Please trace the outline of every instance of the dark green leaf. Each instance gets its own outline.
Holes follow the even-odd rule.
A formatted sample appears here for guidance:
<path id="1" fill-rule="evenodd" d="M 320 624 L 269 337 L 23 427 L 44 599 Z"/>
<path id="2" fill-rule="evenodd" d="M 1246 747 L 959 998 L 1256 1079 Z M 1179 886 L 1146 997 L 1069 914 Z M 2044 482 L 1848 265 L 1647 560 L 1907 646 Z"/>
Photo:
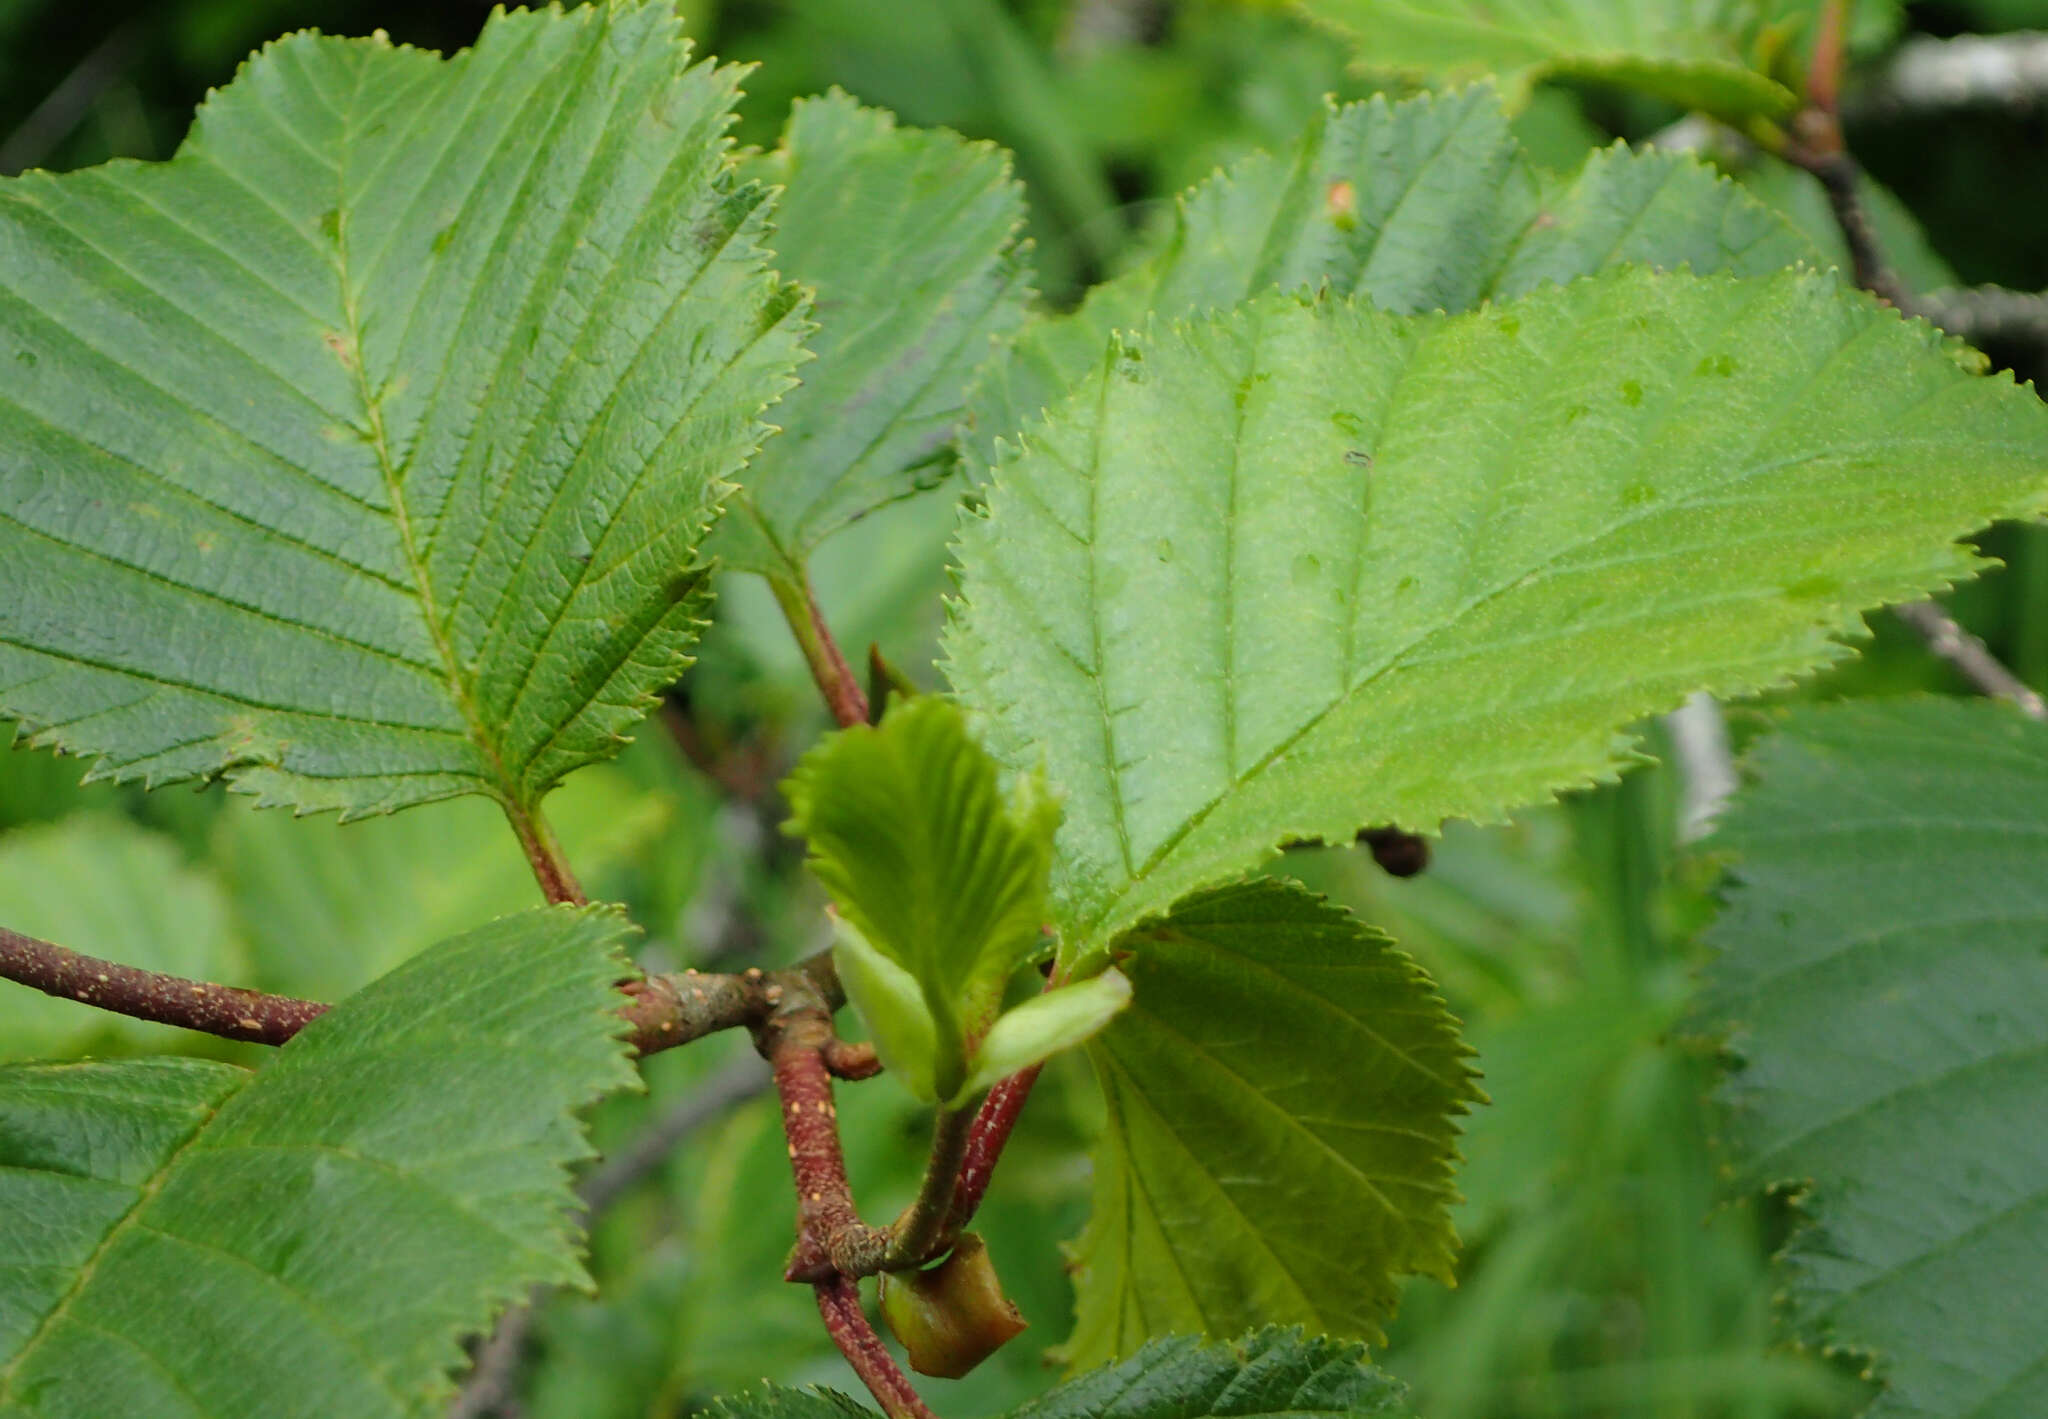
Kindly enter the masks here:
<path id="1" fill-rule="evenodd" d="M 1802 1341 L 1871 1355 L 1885 1387 L 1868 1413 L 1882 1419 L 2025 1419 L 2048 1412 L 2048 1308 L 2041 1304 L 2048 1245 L 2048 1004 L 2048 728 L 1996 703 L 1916 700 L 1800 711 L 1752 754 L 1753 783 L 1736 799 L 1715 843 L 1737 854 L 1699 1017 L 1727 1037 L 1737 1065 L 1723 1093 L 1745 1182 L 1795 1189 L 1806 1222 L 1777 1261 L 1794 1328 Z"/>
<path id="2" fill-rule="evenodd" d="M 898 128 L 891 116 L 835 93 L 795 105 L 780 147 L 748 167 L 761 181 L 783 184 L 773 244 L 778 267 L 815 291 L 819 329 L 807 341 L 815 359 L 799 368 L 800 386 L 774 412 L 782 431 L 754 460 L 713 545 L 728 565 L 799 579 L 808 554 L 825 537 L 865 511 L 934 483 L 950 470 L 968 387 L 998 340 L 1022 321 L 1030 271 L 1016 236 L 1024 218 L 1022 194 L 1002 150 L 943 131 Z"/>
<path id="3" fill-rule="evenodd" d="M 0 1318 L 0 1419 L 422 1419 L 445 1408 L 458 1342 L 536 1284 L 581 1281 L 566 1168 L 588 1152 L 573 1113 L 600 1093 L 631 1082 L 613 1012 L 623 920 L 607 911 L 551 909 L 505 918 L 432 949 L 316 1020 L 258 1071 L 174 1061 L 0 1067 Z"/>
<path id="4" fill-rule="evenodd" d="M 154 782 L 222 773 L 265 800 L 354 815 L 478 791 L 523 812 L 569 770 L 608 755 L 682 667 L 699 626 L 698 543 L 732 476 L 764 435 L 761 410 L 788 386 L 803 322 L 797 293 L 765 269 L 765 188 L 737 181 L 725 146 L 735 71 L 690 66 L 671 5 L 630 3 L 497 15 L 474 48 L 449 60 L 386 42 L 297 35 L 269 47 L 205 105 L 175 159 L 0 183 L 0 504 L 0 709 L 47 742 L 102 759 L 99 773 Z"/>

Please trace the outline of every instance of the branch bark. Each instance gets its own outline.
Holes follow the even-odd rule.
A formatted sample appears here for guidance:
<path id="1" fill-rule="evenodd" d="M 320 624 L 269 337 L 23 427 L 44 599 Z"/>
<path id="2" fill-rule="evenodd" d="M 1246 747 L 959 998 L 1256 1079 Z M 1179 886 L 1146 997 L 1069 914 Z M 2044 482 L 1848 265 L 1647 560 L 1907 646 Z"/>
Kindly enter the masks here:
<path id="1" fill-rule="evenodd" d="M 858 1282 L 842 1275 L 815 1283 L 815 1292 L 820 1313 L 836 1345 L 891 1419 L 936 1419 L 878 1338 L 862 1309 Z"/>
<path id="2" fill-rule="evenodd" d="M 326 1004 L 148 971 L 88 956 L 0 927 L 0 976 L 57 997 L 74 1000 L 129 1017 L 191 1029 L 228 1039 L 280 1045 L 328 1008 Z"/>

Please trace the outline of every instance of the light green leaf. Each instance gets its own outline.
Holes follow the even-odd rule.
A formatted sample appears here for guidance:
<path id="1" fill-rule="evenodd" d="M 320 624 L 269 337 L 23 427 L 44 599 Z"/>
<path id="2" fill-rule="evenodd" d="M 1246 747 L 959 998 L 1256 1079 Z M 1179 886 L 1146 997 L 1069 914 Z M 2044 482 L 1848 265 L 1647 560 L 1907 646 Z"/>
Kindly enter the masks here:
<path id="1" fill-rule="evenodd" d="M 1561 181 L 1541 177 L 1517 144 L 1494 91 L 1478 87 L 1391 104 L 1381 98 L 1329 109 L 1309 127 L 1289 158 L 1259 155 L 1213 177 L 1179 198 L 1172 235 L 1153 259 L 1095 290 L 1077 311 L 1036 320 L 990 372 L 976 398 L 976 449 L 985 457 L 1097 366 L 1112 329 L 1142 326 L 1146 316 L 1181 316 L 1226 309 L 1263 290 L 1330 288 L 1400 313 L 1455 312 L 1626 263 L 1752 275 L 1816 258 L 1813 247 L 1778 217 L 1690 155 L 1611 148 L 1593 155 L 1574 177 Z"/>
<path id="2" fill-rule="evenodd" d="M 218 881 L 184 862 L 170 838 L 109 815 L 92 814 L 0 834 L 0 922 L 19 932 L 123 964 L 195 979 L 240 982 L 247 979 L 246 959 Z M 113 1042 L 134 1049 L 175 1049 L 196 1038 L 181 1031 L 125 1017 L 9 983 L 0 983 L 0 1059 L 71 1056 Z"/>
<path id="3" fill-rule="evenodd" d="M 800 580 L 810 550 L 839 527 L 879 505 L 911 494 L 945 476 L 955 459 L 954 437 L 975 372 L 1022 319 L 1031 275 L 1017 236 L 1024 215 L 1022 191 L 1002 150 L 943 131 L 898 128 L 890 115 L 837 93 L 795 104 L 780 147 L 750 164 L 748 174 L 783 187 L 772 246 L 781 271 L 814 289 L 819 328 L 807 342 L 816 359 L 800 368 L 801 386 L 779 405 L 774 419 L 783 429 L 751 464 L 713 545 L 727 565 Z"/>
<path id="4" fill-rule="evenodd" d="M 1917 700 L 1798 711 L 1751 755 L 1752 784 L 1734 800 L 1715 843 L 1736 855 L 1698 1017 L 1729 1038 L 1737 1066 L 1723 1093 L 1744 1182 L 1796 1189 L 1807 1220 L 1777 1261 L 1795 1332 L 1808 1343 L 1870 1354 L 1885 1386 L 1867 1413 L 1887 1419 L 2017 1419 L 2048 1412 L 2048 1309 L 2041 1306 L 2043 1259 L 2048 1251 L 2048 1012 L 2048 729 L 1999 704 Z"/>
<path id="5" fill-rule="evenodd" d="M 494 807 L 478 799 L 458 799 L 402 814 L 341 824 L 231 804 L 215 823 L 210 845 L 247 940 L 253 973 L 209 973 L 208 977 L 326 1001 L 344 997 L 427 947 L 476 923 L 541 903 L 532 870 Z M 636 789 L 618 765 L 602 765 L 578 775 L 548 799 L 549 821 L 588 887 L 602 881 L 628 855 L 661 831 L 679 807 L 664 796 Z"/>
<path id="6" fill-rule="evenodd" d="M 0 183 L 0 446 L 0 709 L 48 742 L 102 758 L 99 773 L 154 782 L 221 773 L 264 800 L 355 815 L 476 791 L 499 799 L 519 818 L 570 769 L 614 753 L 657 689 L 678 676 L 699 625 L 698 542 L 732 475 L 764 435 L 759 412 L 788 385 L 803 324 L 798 294 L 765 270 L 765 189 L 736 180 L 725 147 L 734 71 L 690 66 L 671 6 L 627 3 L 493 17 L 474 49 L 448 60 L 386 42 L 297 35 L 269 47 L 205 105 L 175 159 Z"/>
<path id="7" fill-rule="evenodd" d="M 1078 1309 L 1068 1357 L 1076 1369 L 1133 1354 L 1146 1340 L 1177 1331 L 1227 1338 L 1259 1324 L 1299 1322 L 1320 1333 L 1375 1338 L 1397 1302 L 1396 1278 L 1411 1273 L 1451 1280 L 1455 1238 L 1449 1219 L 1458 1117 L 1480 1096 L 1454 1021 L 1425 974 L 1383 935 L 1293 884 L 1267 880 L 1197 894 L 1120 940 L 1135 999 L 1090 1048 L 1108 1099 L 1109 1123 L 1096 1157 L 1093 1217 L 1076 1248 Z"/>
<path id="8" fill-rule="evenodd" d="M 850 1003 L 868 1027 L 876 1053 L 887 1071 L 917 1098 L 928 1103 L 938 1101 L 939 1035 L 937 1023 L 919 981 L 908 970 L 876 949 L 849 919 L 834 915 L 834 963 Z"/>
<path id="9" fill-rule="evenodd" d="M 965 1054 L 987 1026 L 1009 977 L 1037 951 L 1047 914 L 1045 893 L 1058 807 L 1030 775 L 1019 775 L 1007 795 L 999 785 L 1000 767 L 974 739 L 958 706 L 939 696 L 894 701 L 879 727 L 839 730 L 807 754 L 783 787 L 793 812 L 789 828 L 808 839 L 811 867 L 868 945 L 917 981 L 938 1031 L 937 1091 L 950 1098 L 964 1081 Z"/>
<path id="10" fill-rule="evenodd" d="M 1379 1416 L 1383 1419 L 1407 1419 L 1404 1387 L 1366 1362 L 1364 1346 L 1323 1336 L 1304 1336 L 1299 1329 L 1267 1328 L 1218 1345 L 1187 1335 L 1152 1342 L 1121 1364 L 1075 1376 L 1013 1412 L 1011 1419 L 1336 1419 L 1340 1416 Z"/>
<path id="11" fill-rule="evenodd" d="M 1056 1053 L 1081 1044 L 1104 1028 L 1131 1000 L 1129 980 L 1113 967 L 1088 980 L 1064 985 L 1023 1002 L 998 1016 L 977 1050 L 975 1072 L 962 1092 L 973 1095 L 989 1088 L 1005 1076 L 1042 1062 Z"/>
<path id="12" fill-rule="evenodd" d="M 1288 840 L 1344 841 L 1369 824 L 1432 831 L 1447 816 L 1487 821 L 1561 789 L 1609 778 L 1631 760 L 1624 727 L 1697 691 L 1749 693 L 1845 656 L 1863 608 L 1915 598 L 1972 574 L 1980 561 L 1954 539 L 1997 518 L 2035 515 L 2048 501 L 2048 411 L 2032 393 L 1964 368 L 1970 353 L 1819 274 L 1790 272 L 1753 282 L 1636 270 L 1593 277 L 1466 316 L 1399 318 L 1338 301 L 1267 296 L 1217 320 L 1129 338 L 996 476 L 986 514 L 964 520 L 948 672 L 1000 759 L 1044 768 L 1066 799 L 1053 887 L 1064 952 L 1083 957 L 1194 888 L 1232 878 Z"/>
<path id="13" fill-rule="evenodd" d="M 612 1010 L 624 922 L 606 911 L 555 909 L 505 918 L 431 950 L 318 1019 L 257 1072 L 181 1061 L 22 1066 L 0 1069 L 0 1274 L 0 1419 L 103 1419 L 116 1413 L 162 1419 L 415 1419 L 444 1409 L 459 1345 L 534 1284 L 579 1282 L 566 1167 L 588 1153 L 573 1113 L 600 1093 L 631 1082 Z"/>
<path id="14" fill-rule="evenodd" d="M 1423 77 L 1495 74 L 1520 95 L 1538 80 L 1590 81 L 1634 89 L 1739 125 L 1749 119 L 1783 120 L 1798 105 L 1798 96 L 1756 67 L 1769 52 L 1768 22 L 1785 6 L 1765 0 L 1544 0 L 1503 6 L 1495 0 L 1297 0 L 1300 8 L 1346 35 L 1357 46 L 1359 62 L 1371 69 Z"/>

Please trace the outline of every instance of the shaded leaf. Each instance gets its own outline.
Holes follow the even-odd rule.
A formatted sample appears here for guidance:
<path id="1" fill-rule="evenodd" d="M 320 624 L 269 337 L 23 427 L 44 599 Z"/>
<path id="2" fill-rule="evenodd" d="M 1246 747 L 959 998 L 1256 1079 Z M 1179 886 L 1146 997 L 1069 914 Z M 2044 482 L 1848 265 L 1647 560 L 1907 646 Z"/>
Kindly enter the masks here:
<path id="1" fill-rule="evenodd" d="M 243 983 L 248 979 L 246 956 L 218 880 L 186 863 L 169 838 L 110 815 L 94 813 L 0 835 L 0 922 L 15 930 L 90 955 L 145 969 L 201 980 Z M 0 983 L 0 1059 L 68 1057 L 110 1043 L 137 1049 L 177 1049 L 196 1040 L 184 1031 L 129 1018 L 9 982 Z"/>
<path id="2" fill-rule="evenodd" d="M 505 918 L 438 946 L 316 1020 L 256 1072 L 182 1061 L 8 1066 L 0 1070 L 0 1215 L 35 1223 L 7 1227 L 0 1249 L 0 1415 L 8 1419 L 103 1419 L 112 1413 L 183 1419 L 374 1419 L 439 1413 L 462 1355 L 457 1343 L 534 1284 L 580 1281 L 565 1168 L 588 1152 L 573 1113 L 599 1093 L 631 1082 L 612 1010 L 623 920 L 603 911 L 551 909 Z"/>
<path id="3" fill-rule="evenodd" d="M 1799 96 L 1759 69 L 1771 46 L 1771 22 L 1788 7 L 1780 0 L 1546 0 L 1503 6 L 1490 0 L 1297 0 L 1300 8 L 1344 33 L 1357 47 L 1360 62 L 1373 69 L 1430 77 L 1493 74 L 1521 93 L 1538 80 L 1591 81 L 1631 88 L 1736 124 L 1752 118 L 1783 119 L 1797 106 Z"/>
<path id="4" fill-rule="evenodd" d="M 1402 1385 L 1367 1363 L 1363 1345 L 1322 1336 L 1306 1336 L 1298 1329 L 1267 1328 L 1226 1343 L 1206 1343 L 1193 1335 L 1153 1341 L 1124 1363 L 1075 1376 L 1013 1412 L 1012 1419 L 1331 1419 L 1353 1415 L 1403 1419 L 1409 1414 Z"/>
<path id="5" fill-rule="evenodd" d="M 1287 157 L 1256 155 L 1181 196 L 1170 237 L 1150 261 L 1092 291 L 1078 311 L 1036 320 L 993 368 L 976 398 L 976 447 L 984 457 L 1096 367 L 1112 329 L 1142 326 L 1146 316 L 1183 316 L 1227 308 L 1262 290 L 1330 288 L 1400 313 L 1455 312 L 1625 263 L 1753 275 L 1814 258 L 1813 247 L 1782 220 L 1690 155 L 1611 148 L 1595 154 L 1568 180 L 1542 177 L 1522 153 L 1494 91 L 1478 87 L 1391 104 L 1382 98 L 1326 109 Z"/>
<path id="6" fill-rule="evenodd" d="M 2048 500 L 2048 410 L 2028 391 L 1972 373 L 1970 352 L 1815 273 L 1742 281 L 1636 270 L 1593 277 L 1468 315 L 1403 319 L 1338 301 L 1265 296 L 1220 319 L 1119 339 L 1105 364 L 996 475 L 986 515 L 963 520 L 948 672 L 1002 760 L 1043 766 L 1065 801 L 1053 886 L 1065 953 L 1082 958 L 1192 889 L 1238 875 L 1287 840 L 1345 841 L 1365 825 L 1432 831 L 1448 816 L 1486 821 L 1561 789 L 1610 777 L 1631 759 L 1623 727 L 1700 689 L 1745 694 L 1843 657 L 1865 607 L 1913 598 L 1972 574 L 1979 561 L 1953 539 L 1996 518 L 2035 515 Z"/>
<path id="7" fill-rule="evenodd" d="M 809 553 L 824 538 L 860 514 L 931 484 L 950 471 L 967 389 L 997 340 L 1022 321 L 1030 272 L 1017 236 L 1024 217 L 1022 192 L 1001 149 L 942 131 L 897 127 L 891 115 L 835 93 L 795 103 L 780 147 L 749 164 L 749 174 L 782 187 L 772 244 L 780 271 L 814 289 L 819 328 L 807 342 L 816 358 L 799 369 L 801 384 L 774 412 L 782 431 L 751 464 L 713 545 L 727 565 L 798 579 Z"/>
<path id="8" fill-rule="evenodd" d="M 1480 1096 L 1455 1024 L 1428 977 L 1385 936 L 1291 883 L 1256 881 L 1193 896 L 1118 941 L 1136 998 L 1090 1048 L 1108 1100 L 1108 1126 L 1096 1156 L 1093 1219 L 1075 1250 L 1079 1298 L 1068 1358 L 1078 1368 L 1133 1354 L 1146 1341 L 1174 1331 L 1228 1337 L 1263 1323 L 1300 1322 L 1317 1332 L 1374 1338 L 1397 1302 L 1396 1277 L 1420 1273 L 1451 1281 L 1455 1239 L 1449 1218 L 1458 1117 Z"/>
<path id="9" fill-rule="evenodd" d="M 264 800 L 356 814 L 480 791 L 522 814 L 567 771 L 614 753 L 657 689 L 678 676 L 699 625 L 698 540 L 796 362 L 801 302 L 764 268 L 764 188 L 736 180 L 725 149 L 734 71 L 690 66 L 671 6 L 625 4 L 494 16 L 474 49 L 449 59 L 384 42 L 297 35 L 270 46 L 206 104 L 176 158 L 0 183 L 0 445 L 0 709 L 48 742 L 103 759 L 99 772 L 155 782 L 221 773 Z"/>
<path id="10" fill-rule="evenodd" d="M 1805 1342 L 1870 1354 L 1885 1386 L 1867 1413 L 1887 1419 L 2013 1419 L 2048 1412 L 2048 1312 L 2039 1303 L 2048 1228 L 2048 1061 L 2048 729 L 1997 703 L 1915 700 L 1798 711 L 1751 755 L 1752 784 L 1734 800 L 1715 842 L 1736 855 L 1698 1018 L 1729 1037 L 1736 1066 L 1722 1094 L 1745 1183 L 1796 1188 L 1807 1221 L 1777 1260 L 1794 1329 Z"/>

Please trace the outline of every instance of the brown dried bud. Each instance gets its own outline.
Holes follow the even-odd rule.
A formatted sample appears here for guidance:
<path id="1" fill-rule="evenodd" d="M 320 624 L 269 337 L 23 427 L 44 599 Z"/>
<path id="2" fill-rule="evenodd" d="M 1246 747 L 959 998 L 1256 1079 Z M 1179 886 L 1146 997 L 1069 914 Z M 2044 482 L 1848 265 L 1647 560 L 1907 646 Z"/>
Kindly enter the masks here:
<path id="1" fill-rule="evenodd" d="M 1003 1293 L 983 1241 L 973 1233 L 962 1234 L 947 1258 L 930 1270 L 883 1273 L 880 1284 L 880 1309 L 890 1331 L 907 1349 L 910 1366 L 920 1374 L 945 1378 L 962 1378 L 1026 1327 L 1025 1320 Z"/>

